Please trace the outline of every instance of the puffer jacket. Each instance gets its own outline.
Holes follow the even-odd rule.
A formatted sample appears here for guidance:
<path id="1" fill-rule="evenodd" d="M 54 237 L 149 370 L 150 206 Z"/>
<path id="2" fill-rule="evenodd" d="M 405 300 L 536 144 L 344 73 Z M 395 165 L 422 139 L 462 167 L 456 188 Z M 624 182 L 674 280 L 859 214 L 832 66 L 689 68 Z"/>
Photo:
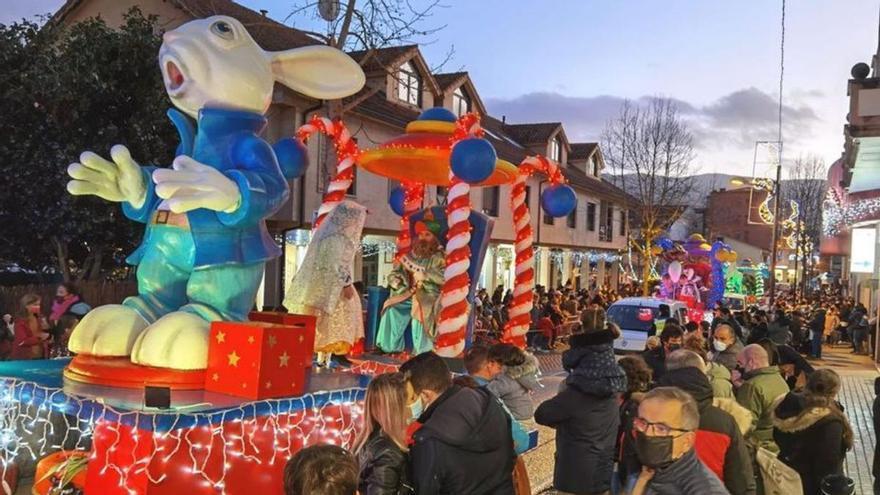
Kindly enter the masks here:
<path id="1" fill-rule="evenodd" d="M 362 495 L 406 495 L 414 493 L 408 478 L 407 454 L 396 444 L 379 430 L 375 430 L 367 441 L 358 452 L 358 463 L 360 467 L 358 487 L 358 493 Z"/>
<path id="2" fill-rule="evenodd" d="M 562 362 L 564 369 L 570 373 L 565 381 L 566 385 L 575 386 L 584 393 L 598 397 L 606 397 L 625 392 L 627 388 L 626 375 L 617 364 L 613 349 L 614 331 L 609 329 L 602 331 L 575 335 L 571 337 L 570 342 L 571 348 L 563 354 Z"/>
<path id="3" fill-rule="evenodd" d="M 692 449 L 667 467 L 656 471 L 645 491 L 645 495 L 728 495 L 729 493 L 719 478 L 708 469 L 698 458 Z"/>
<path id="4" fill-rule="evenodd" d="M 694 366 L 667 371 L 658 383 L 659 385 L 678 387 L 691 395 L 697 403 L 700 414 L 700 421 L 695 444 L 695 448 L 698 458 L 723 481 L 731 495 L 754 495 L 756 491 L 755 479 L 748 450 L 736 420 L 729 414 L 713 405 L 713 391 L 708 379 L 702 371 Z"/>
<path id="5" fill-rule="evenodd" d="M 709 362 L 707 365 L 707 372 L 713 391 L 713 397 L 718 398 L 734 398 L 732 381 L 732 377 L 729 369 L 719 363 Z"/>
<path id="6" fill-rule="evenodd" d="M 587 392 L 579 388 L 583 382 L 576 382 L 565 386 L 556 396 L 540 404 L 535 413 L 536 423 L 556 429 L 555 441 L 556 445 L 553 484 L 557 490 L 575 494 L 587 494 L 602 493 L 611 489 L 616 438 L 619 422 L 618 398 L 613 395 L 595 396 L 591 386 Z"/>
<path id="7" fill-rule="evenodd" d="M 452 495 L 467 494 L 510 495 L 514 493 L 513 476 L 515 457 L 509 417 L 495 397 L 485 388 L 470 389 L 453 385 L 428 406 L 417 421 L 421 425 L 413 434 L 413 443 L 410 449 L 411 474 L 416 493 L 420 495 Z"/>
<path id="8" fill-rule="evenodd" d="M 537 378 L 540 372 L 538 360 L 534 355 L 527 353 L 527 358 L 524 364 L 517 366 L 504 366 L 502 372 L 489 381 L 486 388 L 502 401 L 513 415 L 514 419 L 519 421 L 531 419 L 534 415 L 534 405 L 531 398 L 531 393 L 543 387 Z"/>
<path id="9" fill-rule="evenodd" d="M 778 458 L 797 471 L 800 475 L 805 495 L 821 495 L 821 481 L 826 475 L 843 473 L 843 464 L 846 453 L 853 445 L 853 434 L 847 419 L 841 411 L 826 407 L 808 407 L 803 396 L 797 393 L 790 393 L 773 403 L 773 436 L 780 449 Z"/>

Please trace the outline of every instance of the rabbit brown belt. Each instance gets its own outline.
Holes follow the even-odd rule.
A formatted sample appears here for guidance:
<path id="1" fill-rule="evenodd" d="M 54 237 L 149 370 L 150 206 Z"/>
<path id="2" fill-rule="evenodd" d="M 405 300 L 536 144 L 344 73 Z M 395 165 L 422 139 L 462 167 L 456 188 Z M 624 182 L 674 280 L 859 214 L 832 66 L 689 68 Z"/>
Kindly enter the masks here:
<path id="1" fill-rule="evenodd" d="M 175 213 L 168 210 L 158 210 L 152 215 L 150 223 L 152 225 L 164 225 L 182 228 L 188 230 L 190 227 L 186 213 Z"/>

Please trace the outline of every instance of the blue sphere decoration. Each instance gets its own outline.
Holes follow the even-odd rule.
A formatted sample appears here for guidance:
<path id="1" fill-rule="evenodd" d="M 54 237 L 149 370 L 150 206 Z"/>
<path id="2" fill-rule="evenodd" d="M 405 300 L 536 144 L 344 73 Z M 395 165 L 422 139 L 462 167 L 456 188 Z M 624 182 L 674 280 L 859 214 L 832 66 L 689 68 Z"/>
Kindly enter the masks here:
<path id="1" fill-rule="evenodd" d="M 399 216 L 404 216 L 405 212 L 405 190 L 400 186 L 396 186 L 391 192 L 389 196 L 389 204 L 393 212 Z"/>
<path id="2" fill-rule="evenodd" d="M 276 155 L 282 174 L 289 180 L 295 179 L 302 176 L 305 172 L 308 166 L 308 151 L 304 144 L 294 138 L 285 138 L 280 140 L 273 145 L 273 149 Z"/>
<path id="3" fill-rule="evenodd" d="M 452 150 L 450 160 L 451 167 L 456 176 L 471 184 L 483 182 L 491 176 L 495 169 L 497 157 L 494 147 L 487 140 L 480 138 L 466 138 L 455 144 Z"/>
<path id="4" fill-rule="evenodd" d="M 571 213 L 575 208 L 577 204 L 577 199 L 575 191 L 569 186 L 564 184 L 560 184 L 551 186 L 542 192 L 541 199 L 541 205 L 544 211 L 552 217 L 564 217 Z"/>
<path id="5" fill-rule="evenodd" d="M 457 117 L 449 110 L 442 107 L 436 107 L 423 111 L 416 120 L 428 120 L 450 122 L 457 122 Z"/>

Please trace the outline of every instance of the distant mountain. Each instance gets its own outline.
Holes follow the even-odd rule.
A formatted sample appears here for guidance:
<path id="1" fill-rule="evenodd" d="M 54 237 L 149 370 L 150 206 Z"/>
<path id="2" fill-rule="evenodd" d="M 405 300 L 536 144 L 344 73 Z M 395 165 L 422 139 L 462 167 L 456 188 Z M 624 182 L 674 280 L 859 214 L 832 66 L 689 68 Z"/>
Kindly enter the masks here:
<path id="1" fill-rule="evenodd" d="M 687 204 L 697 208 L 701 208 L 705 207 L 709 193 L 715 190 L 726 188 L 732 188 L 741 187 L 730 182 L 734 179 L 744 179 L 744 176 L 716 173 L 706 173 L 693 176 L 694 184 L 689 194 L 683 198 L 680 204 Z M 634 179 L 634 175 L 625 175 L 623 178 L 625 184 L 631 184 L 633 188 L 623 187 L 628 191 L 635 188 Z M 603 178 L 620 187 L 620 178 L 609 174 L 603 174 Z M 793 182 L 790 180 L 782 180 L 783 195 L 787 183 Z"/>

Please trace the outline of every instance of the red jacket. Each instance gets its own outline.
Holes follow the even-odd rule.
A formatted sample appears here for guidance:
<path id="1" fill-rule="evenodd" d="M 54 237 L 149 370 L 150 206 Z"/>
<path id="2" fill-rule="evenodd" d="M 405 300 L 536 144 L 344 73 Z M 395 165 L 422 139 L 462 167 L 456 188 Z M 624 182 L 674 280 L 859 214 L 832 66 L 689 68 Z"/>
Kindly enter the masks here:
<path id="1" fill-rule="evenodd" d="M 45 342 L 39 338 L 39 335 L 33 332 L 29 320 L 25 318 L 17 318 L 15 322 L 14 333 L 15 333 L 12 352 L 11 359 L 16 360 L 39 359 L 46 357 L 46 349 Z"/>

